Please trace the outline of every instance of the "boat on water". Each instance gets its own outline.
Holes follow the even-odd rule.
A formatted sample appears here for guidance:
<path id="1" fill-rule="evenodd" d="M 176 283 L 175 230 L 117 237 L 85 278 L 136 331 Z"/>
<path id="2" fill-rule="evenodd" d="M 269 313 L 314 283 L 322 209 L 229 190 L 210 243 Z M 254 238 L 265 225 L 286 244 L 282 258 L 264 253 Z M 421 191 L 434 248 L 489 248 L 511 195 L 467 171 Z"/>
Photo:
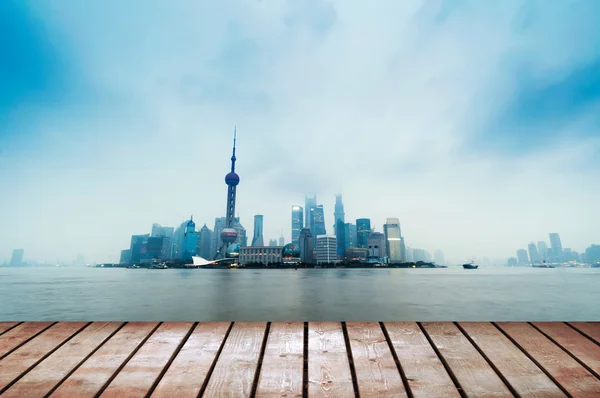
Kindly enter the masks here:
<path id="1" fill-rule="evenodd" d="M 130 269 L 139 269 L 140 267 L 140 266 L 133 264 L 135 265 L 131 265 L 126 268 Z"/>
<path id="2" fill-rule="evenodd" d="M 555 266 L 554 265 L 544 264 L 532 264 L 532 267 L 539 268 L 555 268 Z"/>
<path id="3" fill-rule="evenodd" d="M 162 264 L 156 264 L 151 266 L 150 269 L 166 269 L 168 268 L 165 263 L 160 263 Z"/>
<path id="4" fill-rule="evenodd" d="M 478 265 L 471 263 L 467 264 L 463 264 L 463 268 L 466 269 L 478 269 Z"/>

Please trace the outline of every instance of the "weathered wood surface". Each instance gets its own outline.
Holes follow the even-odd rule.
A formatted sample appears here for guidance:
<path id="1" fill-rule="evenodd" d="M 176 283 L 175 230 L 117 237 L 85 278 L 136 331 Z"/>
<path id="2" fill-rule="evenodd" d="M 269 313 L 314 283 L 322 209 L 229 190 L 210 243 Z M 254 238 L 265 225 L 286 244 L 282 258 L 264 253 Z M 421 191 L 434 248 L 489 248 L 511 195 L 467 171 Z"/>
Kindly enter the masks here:
<path id="1" fill-rule="evenodd" d="M 127 324 L 121 329 L 107 342 L 101 347 L 61 384 L 56 389 L 51 396 L 64 398 L 75 397 L 87 398 L 85 397 L 94 397 L 125 362 L 158 325 L 156 322 L 135 322 Z"/>
<path id="2" fill-rule="evenodd" d="M 140 397 L 145 397 L 150 391 L 153 384 L 157 379 L 175 351 L 194 324 L 190 322 L 175 322 L 173 323 L 163 323 L 150 337 L 119 372 L 102 393 L 101 397 L 127 398 Z"/>
<path id="3" fill-rule="evenodd" d="M 95 349 L 114 333 L 122 324 L 117 322 L 112 323 L 108 322 L 104 323 L 93 323 L 79 333 L 67 342 L 19 380 L 3 394 L 3 397 L 44 397 L 64 378 Z"/>
<path id="4" fill-rule="evenodd" d="M 469 341 L 465 335 L 451 322 L 442 322 L 438 323 L 423 323 L 424 328 L 436 346 L 456 377 L 467 396 L 482 397 L 512 397 L 513 395 L 498 375 L 483 357 Z"/>
<path id="5" fill-rule="evenodd" d="M 313 397 L 349 397 L 354 395 L 354 390 L 346 346 L 341 324 L 337 322 L 310 322 L 308 336 L 308 396 Z"/>
<path id="6" fill-rule="evenodd" d="M 4 334 L 7 331 L 14 327 L 19 323 L 16 322 L 0 322 L 0 335 Z"/>
<path id="7" fill-rule="evenodd" d="M 219 396 L 244 397 L 250 396 L 266 328 L 266 323 L 235 322 L 231 330 L 204 392 L 204 397 L 215 397 Z"/>
<path id="8" fill-rule="evenodd" d="M 544 368 L 567 392 L 574 396 L 589 397 L 600 396 L 600 380 L 595 377 L 564 351 L 530 325 L 526 323 L 504 323 L 498 323 L 498 326 L 508 334 L 512 339 Z"/>
<path id="9" fill-rule="evenodd" d="M 26 342 L 52 325 L 52 322 L 27 322 L 29 323 L 24 323 L 8 331 L 0 336 L 0 360 L 10 352 Z"/>
<path id="10" fill-rule="evenodd" d="M 492 324 L 486 322 L 468 323 L 458 323 L 502 374 L 521 397 L 561 397 L 566 395 L 542 371 L 527 356 Z"/>
<path id="11" fill-rule="evenodd" d="M 79 331 L 86 327 L 89 323 L 79 322 L 67 323 L 59 323 L 52 326 L 12 352 L 0 361 L 0 395 L 12 383 L 20 377 L 24 375 L 46 357 L 50 355 L 57 347 L 66 341 Z"/>
<path id="12" fill-rule="evenodd" d="M 600 346 L 563 323 L 554 322 L 552 323 L 536 323 L 533 324 L 549 337 L 553 339 L 558 344 L 568 351 L 586 365 L 600 378 Z"/>
<path id="13" fill-rule="evenodd" d="M 353 358 L 359 392 L 361 397 L 408 397 L 395 361 L 386 339 L 378 322 L 351 322 L 346 325 Z"/>
<path id="14" fill-rule="evenodd" d="M 415 397 L 460 397 L 458 390 L 431 345 L 416 323 L 412 322 L 386 322 L 385 326 L 397 356 L 405 373 L 410 389 Z"/>
<path id="15" fill-rule="evenodd" d="M 302 397 L 303 390 L 304 340 L 304 323 L 299 322 L 293 323 L 278 322 L 271 325 L 261 367 L 256 395 L 260 397 Z"/>
<path id="16" fill-rule="evenodd" d="M 231 323 L 225 322 L 199 324 L 192 333 L 153 392 L 152 397 L 197 397 L 216 358 L 218 352 L 223 342 Z"/>
<path id="17" fill-rule="evenodd" d="M 356 393 L 363 397 L 480 397 L 561 397 L 600 397 L 600 345 L 597 341 L 600 323 L 511 323 L 392 322 L 383 324 L 370 322 L 333 322 L 229 323 L 90 322 L 26 323 L 0 322 L 0 397 L 146 397 L 248 396 L 265 397 L 353 397 Z"/>
<path id="18" fill-rule="evenodd" d="M 569 322 L 570 325 L 578 330 L 597 343 L 600 344 L 600 322 Z"/>

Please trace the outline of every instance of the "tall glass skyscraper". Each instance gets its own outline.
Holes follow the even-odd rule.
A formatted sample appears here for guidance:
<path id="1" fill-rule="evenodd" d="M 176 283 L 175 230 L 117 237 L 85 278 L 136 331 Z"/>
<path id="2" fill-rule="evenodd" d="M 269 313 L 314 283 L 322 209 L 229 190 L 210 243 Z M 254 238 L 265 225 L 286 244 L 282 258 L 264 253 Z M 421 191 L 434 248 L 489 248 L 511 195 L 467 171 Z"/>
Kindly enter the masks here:
<path id="1" fill-rule="evenodd" d="M 292 243 L 297 245 L 299 241 L 300 232 L 303 228 L 303 224 L 304 216 L 302 207 L 295 204 L 292 208 L 292 232 L 291 230 Z"/>
<path id="2" fill-rule="evenodd" d="M 390 263 L 399 263 L 402 261 L 401 236 L 401 232 L 399 220 L 398 218 L 387 218 L 386 223 L 384 226 L 384 232 L 386 240 L 386 247 L 387 255 L 389 259 Z"/>
<path id="3" fill-rule="evenodd" d="M 551 249 L 552 257 L 552 261 L 557 262 L 562 262 L 563 252 L 562 244 L 558 233 L 551 233 L 549 234 Z"/>
<path id="4" fill-rule="evenodd" d="M 314 237 L 315 236 L 322 235 L 326 235 L 326 230 L 325 226 L 324 213 L 323 205 L 317 205 L 315 209 L 313 214 L 314 218 L 314 232 L 312 229 L 311 231 Z"/>
<path id="5" fill-rule="evenodd" d="M 255 215 L 254 218 L 254 231 L 253 235 L 252 246 L 264 246 L 263 233 L 263 215 Z"/>
<path id="6" fill-rule="evenodd" d="M 314 237 L 314 211 L 317 205 L 317 199 L 316 194 L 312 193 L 307 193 L 305 197 L 305 215 L 304 226 L 311 229 L 311 233 L 312 231 Z"/>
<path id="7" fill-rule="evenodd" d="M 356 219 L 357 237 L 357 247 L 362 248 L 368 248 L 368 237 L 371 232 L 371 228 L 370 219 L 366 218 Z"/>

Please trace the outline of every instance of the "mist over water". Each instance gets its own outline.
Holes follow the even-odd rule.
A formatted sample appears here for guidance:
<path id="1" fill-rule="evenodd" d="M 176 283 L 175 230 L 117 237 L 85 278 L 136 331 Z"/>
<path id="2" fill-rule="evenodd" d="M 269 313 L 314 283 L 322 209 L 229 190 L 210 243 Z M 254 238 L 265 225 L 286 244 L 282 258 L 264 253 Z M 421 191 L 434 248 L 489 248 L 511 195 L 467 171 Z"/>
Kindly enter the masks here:
<path id="1" fill-rule="evenodd" d="M 600 321 L 600 269 L 581 269 L 481 268 L 473 271 L 453 267 L 446 269 L 332 269 L 264 270 L 236 269 L 187 270 L 173 269 L 168 270 L 72 268 L 0 268 L 0 321 L 84 320 L 157 321 L 328 321 L 402 321 L 407 320 L 430 321 Z"/>

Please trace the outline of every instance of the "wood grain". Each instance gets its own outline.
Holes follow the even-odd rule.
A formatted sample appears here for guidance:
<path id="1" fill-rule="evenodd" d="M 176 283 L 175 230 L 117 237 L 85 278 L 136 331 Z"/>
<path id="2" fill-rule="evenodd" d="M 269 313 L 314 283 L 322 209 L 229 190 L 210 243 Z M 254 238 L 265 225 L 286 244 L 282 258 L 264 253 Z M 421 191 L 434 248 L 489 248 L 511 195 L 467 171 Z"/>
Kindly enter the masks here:
<path id="1" fill-rule="evenodd" d="M 94 323 L 86 328 L 75 336 L 35 367 L 3 394 L 3 397 L 44 397 L 59 382 L 96 348 L 115 331 L 123 324 L 116 322 L 106 322 L 104 323 Z"/>
<path id="2" fill-rule="evenodd" d="M 0 335 L 16 325 L 17 325 L 18 322 L 0 322 Z"/>
<path id="3" fill-rule="evenodd" d="M 259 378 L 257 389 L 256 396 L 261 397 L 302 397 L 303 387 L 303 353 L 304 325 L 302 322 L 290 323 L 280 322 L 271 324 Z"/>
<path id="4" fill-rule="evenodd" d="M 536 323 L 533 324 L 584 363 L 600 376 L 600 347 L 587 338 L 563 323 L 556 322 L 548 323 Z"/>
<path id="5" fill-rule="evenodd" d="M 241 322 L 234 324 L 222 350 L 204 393 L 203 397 L 215 397 L 219 396 L 242 397 L 250 396 L 266 327 L 266 323 L 250 322 Z"/>
<path id="6" fill-rule="evenodd" d="M 508 323 L 502 322 L 497 325 L 504 330 L 510 336 L 526 351 L 567 391 L 574 396 L 583 397 L 592 397 L 600 395 L 600 381 L 561 349 L 530 325 L 526 323 Z"/>
<path id="7" fill-rule="evenodd" d="M 569 324 L 585 334 L 595 341 L 596 343 L 600 344 L 600 322 L 569 322 Z"/>
<path id="8" fill-rule="evenodd" d="M 220 348 L 230 324 L 229 322 L 213 322 L 209 323 L 199 323 L 190 336 L 153 392 L 152 397 L 197 397 L 209 371 Z"/>
<path id="9" fill-rule="evenodd" d="M 442 355 L 458 381 L 463 390 L 468 396 L 487 397 L 512 397 L 513 395 L 493 369 L 457 327 L 452 322 L 439 322 L 431 323 L 427 322 L 422 324 L 427 333 Z"/>
<path id="10" fill-rule="evenodd" d="M 359 392 L 361 397 L 403 397 L 407 396 L 400 374 L 386 339 L 378 322 L 348 322 L 346 326 L 352 352 Z"/>
<path id="11" fill-rule="evenodd" d="M 309 397 L 316 397 L 320 396 L 329 397 L 350 397 L 355 395 L 345 342 L 341 323 L 337 322 L 309 322 L 308 350 L 308 377 L 309 381 L 308 390 Z"/>
<path id="12" fill-rule="evenodd" d="M 487 322 L 471 322 L 461 323 L 459 324 L 474 341 L 508 381 L 521 397 L 560 397 L 565 396 L 559 388 L 517 347 L 493 325 Z"/>
<path id="13" fill-rule="evenodd" d="M 144 397 L 148 394 L 153 384 L 183 339 L 193 326 L 193 322 L 173 322 L 163 324 L 156 330 L 117 375 L 103 392 L 100 397 L 113 397 L 117 398 Z"/>
<path id="14" fill-rule="evenodd" d="M 82 398 L 95 396 L 103 386 L 138 346 L 150 333 L 159 323 L 153 322 L 133 322 L 126 325 L 87 360 L 57 388 L 51 396 L 63 398 L 77 397 Z"/>
<path id="15" fill-rule="evenodd" d="M 8 331 L 0 336 L 0 358 L 2 358 L 9 352 L 23 343 L 52 324 L 51 322 L 26 322 Z"/>
<path id="16" fill-rule="evenodd" d="M 405 374 L 414 397 L 459 397 L 460 395 L 445 368 L 426 338 L 415 322 L 386 322 L 385 326 Z"/>
<path id="17" fill-rule="evenodd" d="M 0 391 L 35 364 L 51 352 L 62 343 L 87 325 L 89 323 L 83 322 L 62 322 L 54 325 L 19 348 L 0 361 Z"/>

